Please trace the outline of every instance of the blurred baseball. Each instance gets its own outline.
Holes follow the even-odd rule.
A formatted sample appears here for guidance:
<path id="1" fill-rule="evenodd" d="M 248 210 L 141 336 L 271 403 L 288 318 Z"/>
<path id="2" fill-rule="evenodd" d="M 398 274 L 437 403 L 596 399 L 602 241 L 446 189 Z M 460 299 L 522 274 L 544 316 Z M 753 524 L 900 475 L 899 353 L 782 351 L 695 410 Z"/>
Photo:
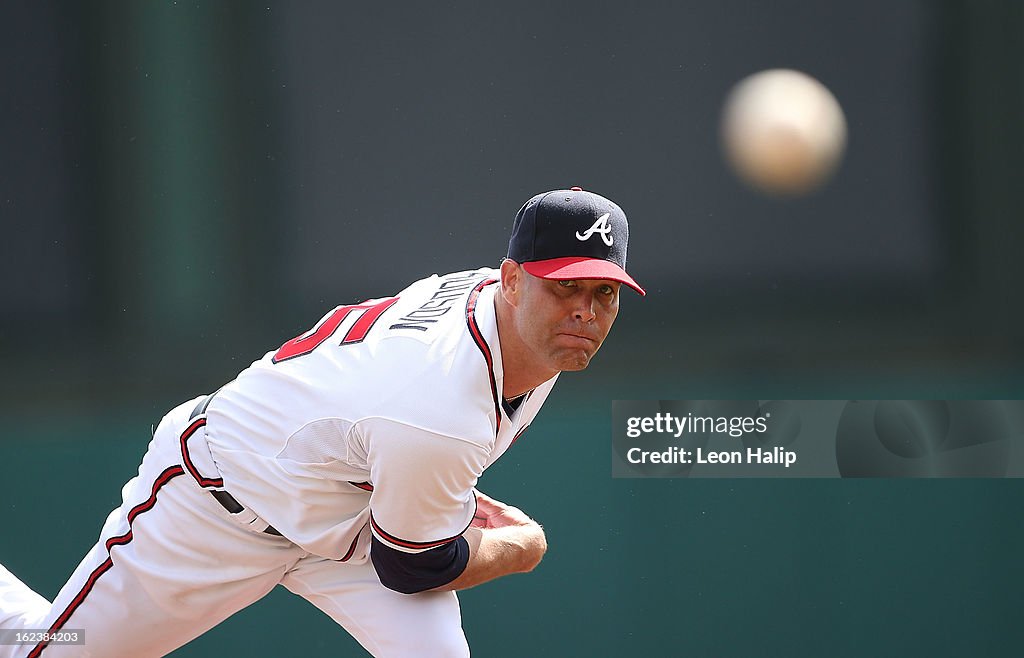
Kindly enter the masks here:
<path id="1" fill-rule="evenodd" d="M 764 192 L 776 195 L 800 195 L 816 188 L 829 178 L 841 159 L 846 143 L 846 121 L 841 107 L 830 91 L 818 81 L 805 73 L 788 69 L 771 69 L 754 74 L 737 83 L 728 95 L 723 112 L 721 129 L 724 151 L 732 167 L 741 178 Z"/>

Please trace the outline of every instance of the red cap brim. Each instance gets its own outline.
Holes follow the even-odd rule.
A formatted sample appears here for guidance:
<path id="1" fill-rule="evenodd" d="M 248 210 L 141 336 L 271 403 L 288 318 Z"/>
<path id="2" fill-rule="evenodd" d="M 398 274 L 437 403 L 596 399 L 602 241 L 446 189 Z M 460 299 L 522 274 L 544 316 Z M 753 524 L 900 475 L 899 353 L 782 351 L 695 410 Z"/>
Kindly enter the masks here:
<path id="1" fill-rule="evenodd" d="M 616 264 L 607 260 L 582 257 L 565 257 L 553 259 L 521 263 L 522 267 L 530 274 L 537 277 L 552 280 L 589 279 L 606 279 L 620 282 L 630 287 L 643 296 L 645 292 L 625 271 Z"/>

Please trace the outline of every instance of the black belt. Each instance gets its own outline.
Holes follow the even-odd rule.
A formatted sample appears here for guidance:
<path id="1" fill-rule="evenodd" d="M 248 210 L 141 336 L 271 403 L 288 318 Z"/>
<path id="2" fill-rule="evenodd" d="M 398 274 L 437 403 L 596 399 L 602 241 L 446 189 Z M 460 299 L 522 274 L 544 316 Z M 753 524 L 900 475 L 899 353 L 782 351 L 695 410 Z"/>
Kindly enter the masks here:
<path id="1" fill-rule="evenodd" d="M 231 494 L 223 490 L 209 490 L 214 499 L 231 514 L 237 514 L 241 512 L 245 509 Z M 190 420 L 197 416 L 205 413 L 211 401 L 217 392 L 214 392 L 199 401 L 191 414 Z M 280 532 L 269 525 L 262 533 L 278 536 L 282 536 Z"/>
<path id="2" fill-rule="evenodd" d="M 210 493 L 229 513 L 236 514 L 242 512 L 245 508 L 230 494 L 226 491 L 222 490 L 211 490 Z M 282 536 L 281 533 L 271 526 L 268 526 L 262 533 L 278 536 Z"/>

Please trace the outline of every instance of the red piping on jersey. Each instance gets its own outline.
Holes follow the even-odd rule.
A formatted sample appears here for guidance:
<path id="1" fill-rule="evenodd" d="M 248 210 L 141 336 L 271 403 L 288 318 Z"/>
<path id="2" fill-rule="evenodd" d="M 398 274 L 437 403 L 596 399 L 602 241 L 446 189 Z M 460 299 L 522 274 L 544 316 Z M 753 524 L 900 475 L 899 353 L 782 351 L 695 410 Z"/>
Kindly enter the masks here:
<path id="1" fill-rule="evenodd" d="M 223 487 L 223 478 L 207 478 L 201 475 L 192 462 L 188 453 L 187 444 L 188 439 L 201 427 L 205 426 L 207 421 L 205 417 L 198 418 L 187 427 L 181 436 L 180 441 L 181 452 L 184 465 L 190 474 L 197 482 L 202 487 Z"/>
<path id="2" fill-rule="evenodd" d="M 157 478 L 153 485 L 150 497 L 144 502 L 132 508 L 127 515 L 129 530 L 124 535 L 110 538 L 104 543 L 108 553 L 108 558 L 91 573 L 86 583 L 62 614 L 57 618 L 48 630 L 49 635 L 55 634 L 62 628 L 92 590 L 100 576 L 111 568 L 113 564 L 110 552 L 112 547 L 127 544 L 133 539 L 131 524 L 138 515 L 151 509 L 155 504 L 158 491 L 171 480 L 185 472 L 181 466 L 175 465 L 164 470 Z M 50 642 L 44 641 L 36 645 L 26 658 L 37 658 Z"/>
<path id="3" fill-rule="evenodd" d="M 510 448 L 525 432 L 528 429 L 529 425 L 525 425 L 527 426 L 522 427 L 512 440 L 509 445 Z"/>
<path id="4" fill-rule="evenodd" d="M 348 483 L 355 487 L 365 491 L 372 492 L 374 489 L 373 485 L 368 482 L 353 482 L 349 481 Z"/>
<path id="5" fill-rule="evenodd" d="M 338 561 L 341 562 L 345 562 L 349 560 L 352 556 L 355 551 L 359 538 L 358 532 L 356 536 L 353 540 L 346 554 Z"/>
<path id="6" fill-rule="evenodd" d="M 462 532 L 454 536 L 440 540 L 424 542 L 416 542 L 402 539 L 388 533 L 381 528 L 375 520 L 371 511 L 370 520 L 372 528 L 382 537 L 390 543 L 407 548 L 416 549 L 429 549 L 444 545 L 452 541 L 461 536 Z"/>
<path id="7" fill-rule="evenodd" d="M 487 365 L 494 405 L 496 421 L 495 433 L 497 436 L 501 421 L 500 397 L 498 393 L 494 371 L 494 365 L 491 351 L 481 332 L 475 317 L 476 304 L 483 288 L 498 281 L 496 279 L 488 279 L 483 281 L 474 288 L 467 301 L 466 311 L 468 328 L 477 345 L 484 357 Z"/>
<path id="8" fill-rule="evenodd" d="M 382 537 L 390 543 L 407 548 L 416 549 L 426 549 L 435 548 L 443 545 L 455 540 L 464 534 L 467 529 L 472 525 L 472 522 L 475 517 L 478 505 L 475 493 L 473 497 L 474 507 L 474 511 L 467 526 L 459 533 L 449 538 L 441 540 L 426 542 L 415 542 L 401 539 L 390 534 L 383 530 L 376 522 L 371 511 L 370 516 L 371 527 Z"/>

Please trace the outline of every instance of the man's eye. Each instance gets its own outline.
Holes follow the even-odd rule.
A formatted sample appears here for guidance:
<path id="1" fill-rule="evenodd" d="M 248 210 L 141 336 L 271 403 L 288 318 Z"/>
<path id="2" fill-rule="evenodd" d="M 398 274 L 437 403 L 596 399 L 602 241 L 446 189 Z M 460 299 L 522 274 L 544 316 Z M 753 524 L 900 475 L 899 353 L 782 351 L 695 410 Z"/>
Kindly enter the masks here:
<path id="1" fill-rule="evenodd" d="M 559 279 L 558 284 L 563 287 L 575 287 L 576 283 L 572 280 L 560 280 Z"/>

